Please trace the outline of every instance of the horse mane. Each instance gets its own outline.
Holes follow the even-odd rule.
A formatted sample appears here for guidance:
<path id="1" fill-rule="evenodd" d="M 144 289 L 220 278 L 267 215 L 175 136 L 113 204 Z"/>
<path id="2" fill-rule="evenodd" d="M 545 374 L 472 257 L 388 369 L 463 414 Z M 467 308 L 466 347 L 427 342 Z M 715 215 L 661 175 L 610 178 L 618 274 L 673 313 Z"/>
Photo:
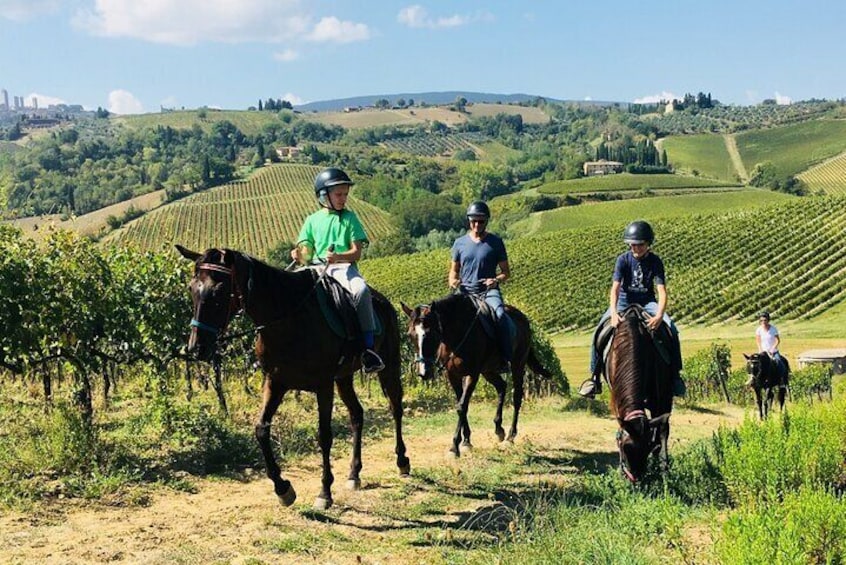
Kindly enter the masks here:
<path id="1" fill-rule="evenodd" d="M 642 338 L 641 322 L 637 317 L 624 316 L 618 325 L 611 346 L 614 353 L 614 371 L 613 394 L 617 416 L 622 419 L 630 412 L 643 409 L 644 385 L 642 381 L 643 365 L 645 361 L 644 348 L 639 345 Z"/>
<path id="2" fill-rule="evenodd" d="M 224 248 L 222 252 L 225 261 L 226 255 L 231 255 L 233 265 L 238 276 L 238 283 L 244 299 L 245 308 L 249 310 L 256 300 L 261 300 L 263 317 L 268 315 L 277 316 L 284 312 L 289 312 L 302 302 L 315 285 L 316 274 L 312 269 L 304 269 L 297 271 L 287 271 L 271 265 L 244 252 Z"/>

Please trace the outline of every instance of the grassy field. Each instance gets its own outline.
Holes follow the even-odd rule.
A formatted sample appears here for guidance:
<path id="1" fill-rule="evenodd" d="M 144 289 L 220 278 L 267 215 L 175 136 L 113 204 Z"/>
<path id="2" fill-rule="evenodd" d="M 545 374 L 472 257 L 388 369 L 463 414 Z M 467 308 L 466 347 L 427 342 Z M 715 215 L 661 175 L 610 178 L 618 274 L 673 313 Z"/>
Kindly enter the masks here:
<path id="1" fill-rule="evenodd" d="M 642 190 L 691 189 L 738 186 L 738 182 L 714 180 L 698 177 L 668 174 L 636 174 L 622 173 L 617 174 L 589 177 L 570 180 L 552 182 L 538 187 L 538 192 L 544 194 L 574 194 Z"/>
<path id="2" fill-rule="evenodd" d="M 613 224 L 615 228 L 627 219 L 648 218 L 653 219 L 679 217 L 687 216 L 691 214 L 708 215 L 746 209 L 792 199 L 786 194 L 765 190 L 745 189 L 731 192 L 684 194 L 595 203 L 588 203 L 535 213 L 528 218 L 509 226 L 508 232 L 511 237 L 539 234 L 559 230 L 609 224 Z"/>
<path id="3" fill-rule="evenodd" d="M 687 174 L 697 171 L 704 176 L 729 182 L 737 182 L 737 174 L 733 165 L 722 136 L 713 134 L 704 134 L 702 135 L 674 136 L 668 137 L 662 140 L 662 148 L 666 150 L 669 161 L 676 171 Z"/>
<path id="4" fill-rule="evenodd" d="M 264 125 L 271 123 L 278 122 L 279 118 L 277 112 L 268 112 L 229 110 L 217 110 L 208 108 L 197 110 L 183 110 L 170 112 L 120 116 L 112 117 L 113 121 L 131 128 L 139 129 L 159 126 L 180 129 L 189 129 L 196 125 L 200 126 L 204 131 L 209 131 L 214 123 L 226 120 L 231 122 L 242 132 L 247 135 L 254 135 L 260 133 Z M 206 115 L 202 118 L 198 117 L 201 112 Z"/>
<path id="5" fill-rule="evenodd" d="M 816 120 L 787 126 L 763 130 L 750 131 L 737 134 L 736 138 L 739 151 L 747 171 L 751 172 L 756 164 L 768 161 L 772 162 L 781 176 L 795 175 L 816 164 L 846 151 L 846 120 Z"/>

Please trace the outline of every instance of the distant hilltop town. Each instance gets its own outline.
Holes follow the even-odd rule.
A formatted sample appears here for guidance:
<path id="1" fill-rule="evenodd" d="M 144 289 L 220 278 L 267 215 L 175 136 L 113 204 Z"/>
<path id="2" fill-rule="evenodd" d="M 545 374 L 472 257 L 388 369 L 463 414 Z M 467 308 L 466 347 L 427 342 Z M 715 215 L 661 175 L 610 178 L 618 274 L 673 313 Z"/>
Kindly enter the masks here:
<path id="1" fill-rule="evenodd" d="M 39 107 L 38 99 L 34 95 L 28 100 L 23 96 L 13 95 L 11 101 L 7 89 L 0 89 L 0 124 L 18 121 L 22 115 L 28 117 L 28 128 L 39 127 L 39 122 L 44 121 L 44 127 L 49 127 L 62 119 L 68 119 L 72 116 L 93 116 L 95 112 L 87 111 L 79 104 L 51 104 L 46 107 Z"/>

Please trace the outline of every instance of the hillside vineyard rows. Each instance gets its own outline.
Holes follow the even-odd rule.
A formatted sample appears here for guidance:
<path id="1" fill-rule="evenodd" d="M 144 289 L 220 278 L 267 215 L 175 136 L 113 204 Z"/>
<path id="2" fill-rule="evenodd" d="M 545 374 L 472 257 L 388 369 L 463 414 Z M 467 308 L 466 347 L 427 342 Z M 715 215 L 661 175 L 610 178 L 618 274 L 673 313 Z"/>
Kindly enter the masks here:
<path id="1" fill-rule="evenodd" d="M 148 214 L 106 237 L 105 241 L 112 243 L 130 243 L 144 250 L 161 250 L 176 242 L 195 249 L 218 246 L 238 249 L 262 257 L 282 241 L 294 242 L 306 216 L 317 210 L 312 184 L 319 167 L 294 164 L 267 166 L 246 181 L 233 183 L 191 196 Z M 378 238 L 392 231 L 389 215 L 376 207 L 350 196 L 349 207 L 359 215 L 371 238 Z"/>
<path id="2" fill-rule="evenodd" d="M 797 175 L 797 178 L 804 182 L 810 190 L 818 190 L 828 194 L 846 195 L 846 152 L 837 157 Z"/>
<path id="3" fill-rule="evenodd" d="M 782 319 L 813 317 L 846 298 L 846 197 L 807 197 L 749 210 L 716 215 L 658 220 L 653 223 L 657 234 L 655 250 L 663 259 L 667 270 L 670 314 L 681 323 L 713 323 L 730 320 L 754 319 L 755 313 L 765 307 Z M 607 291 L 616 256 L 625 249 L 620 239 L 624 223 L 615 222 L 602 226 L 558 231 L 508 242 L 513 278 L 503 289 L 506 300 L 524 310 L 533 322 L 549 332 L 592 327 L 607 306 Z M 361 267 L 368 279 L 396 302 L 425 303 L 446 294 L 447 250 L 369 260 Z"/>

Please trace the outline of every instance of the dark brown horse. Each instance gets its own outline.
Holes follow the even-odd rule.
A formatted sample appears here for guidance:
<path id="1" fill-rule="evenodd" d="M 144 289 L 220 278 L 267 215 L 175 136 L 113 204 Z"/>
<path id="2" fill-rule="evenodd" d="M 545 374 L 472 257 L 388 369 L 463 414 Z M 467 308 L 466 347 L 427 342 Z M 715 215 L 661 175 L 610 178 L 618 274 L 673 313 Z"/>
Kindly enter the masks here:
<path id="1" fill-rule="evenodd" d="M 502 414 L 507 385 L 499 371 L 503 361 L 496 339 L 489 336 L 483 328 L 479 306 L 469 295 L 453 294 L 427 305 L 418 306 L 413 309 L 402 303 L 402 308 L 409 318 L 407 334 L 415 345 L 417 354 L 416 365 L 421 379 L 433 379 L 435 365 L 444 367 L 457 400 L 458 422 L 450 451 L 456 457 L 460 455 L 460 448 L 472 449 L 470 428 L 467 417 L 469 402 L 481 374 L 497 389 L 498 403 L 494 424 L 498 441 L 513 441 L 517 434 L 518 418 L 524 394 L 524 377 L 527 364 L 534 373 L 549 378 L 550 374 L 539 362 L 531 346 L 532 341 L 529 321 L 523 313 L 511 306 L 506 306 L 506 310 L 516 326 L 516 336 L 513 342 L 512 368 L 514 409 L 512 422 L 507 438 L 502 425 Z"/>
<path id="2" fill-rule="evenodd" d="M 750 355 L 744 354 L 747 372 L 751 377 L 751 385 L 754 391 L 760 420 L 766 419 L 772 408 L 776 387 L 778 390 L 779 409 L 783 412 L 787 385 L 788 387 L 790 370 L 787 358 L 780 356 L 784 367 L 780 367 L 767 353 L 755 353 Z M 766 402 L 762 397 L 762 390 L 766 390 Z"/>
<path id="3" fill-rule="evenodd" d="M 335 387 L 349 411 L 353 442 L 353 450 L 347 487 L 355 489 L 360 486 L 363 410 L 353 386 L 353 375 L 360 367 L 359 354 L 350 355 L 345 346 L 345 339 L 336 335 L 322 313 L 318 300 L 317 275 L 310 269 L 291 272 L 272 267 L 241 252 L 225 249 L 212 249 L 199 253 L 176 246 L 183 256 L 195 262 L 194 275 L 189 285 L 195 307 L 188 350 L 206 361 L 214 356 L 219 340 L 232 316 L 241 308 L 257 325 L 256 354 L 264 375 L 262 408 L 254 431 L 266 463 L 266 471 L 282 504 L 288 506 L 294 502 L 296 494 L 290 482 L 283 479 L 271 447 L 270 425 L 285 393 L 290 390 L 312 391 L 317 395 L 319 418 L 319 442 L 323 458 L 322 489 L 314 504 L 315 508 L 326 509 L 332 505 L 330 452 L 332 441 L 331 419 Z M 386 364 L 379 376 L 381 387 L 389 402 L 395 424 L 397 465 L 401 475 L 409 474 L 410 466 L 402 436 L 403 392 L 400 376 L 399 330 L 396 311 L 382 295 L 371 288 L 375 312 L 384 328 L 377 340 L 377 350 Z"/>
<path id="4" fill-rule="evenodd" d="M 617 437 L 621 472 L 632 482 L 639 480 L 646 471 L 649 456 L 657 451 L 663 472 L 668 468 L 668 457 L 669 419 L 673 403 L 671 369 L 661 356 L 645 323 L 645 311 L 636 304 L 623 311 L 608 353 L 607 367 L 611 393 L 610 407 L 617 419 L 619 426 Z"/>

